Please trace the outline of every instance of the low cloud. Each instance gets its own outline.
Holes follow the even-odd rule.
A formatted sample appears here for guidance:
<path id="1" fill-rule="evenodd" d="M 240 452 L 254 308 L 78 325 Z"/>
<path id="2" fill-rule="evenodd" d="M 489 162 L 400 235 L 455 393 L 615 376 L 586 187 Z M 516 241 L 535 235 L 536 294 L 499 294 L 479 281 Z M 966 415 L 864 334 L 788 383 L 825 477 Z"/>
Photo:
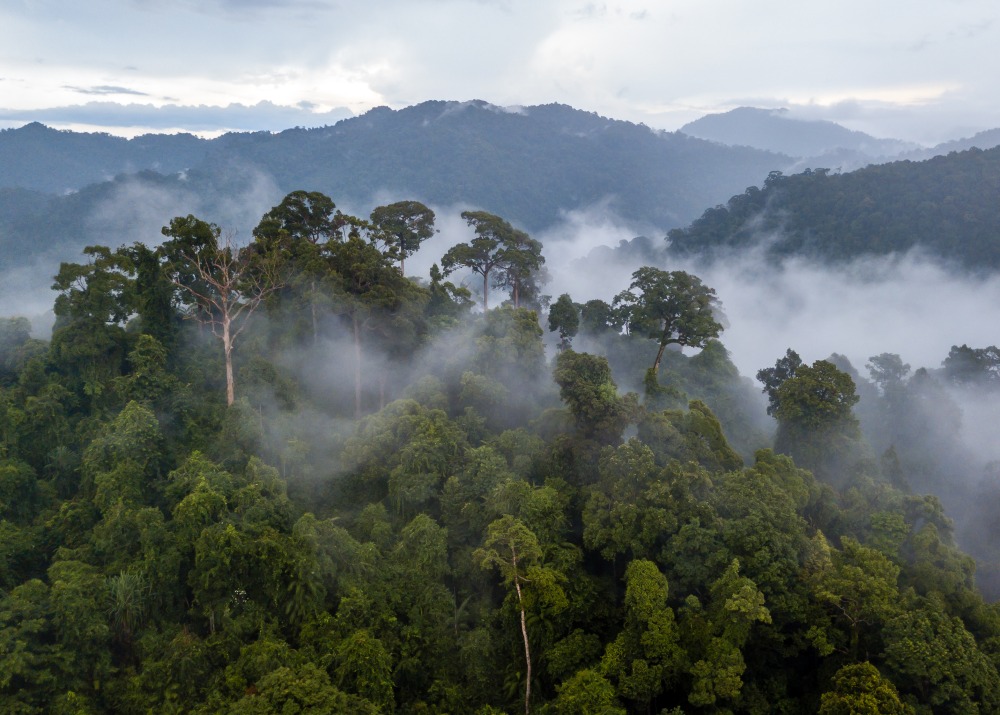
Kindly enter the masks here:
<path id="1" fill-rule="evenodd" d="M 99 86 L 83 87 L 64 85 L 63 88 L 82 94 L 93 95 L 127 95 L 150 96 L 145 92 L 118 86 L 104 85 Z"/>
<path id="2" fill-rule="evenodd" d="M 594 298 L 609 301 L 630 284 L 632 272 L 642 264 L 694 273 L 718 293 L 727 327 L 721 338 L 742 374 L 752 377 L 758 369 L 772 365 L 790 346 L 809 362 L 837 353 L 847 356 L 861 372 L 869 357 L 885 352 L 896 353 L 914 367 L 938 368 L 953 345 L 986 346 L 997 342 L 995 326 L 1000 322 L 1000 276 L 976 276 L 949 265 L 947 261 L 915 251 L 908 254 L 878 257 L 866 256 L 849 263 L 827 264 L 805 259 L 776 260 L 762 249 L 733 253 L 711 263 L 654 254 L 665 242 L 655 234 L 644 243 L 655 251 L 622 250 L 621 242 L 637 234 L 612 219 L 590 223 L 576 215 L 540 237 L 552 279 L 544 291 L 554 296 L 568 292 L 578 304 Z M 593 246 L 619 246 L 614 251 Z"/>
<path id="3" fill-rule="evenodd" d="M 323 112 L 312 111 L 311 105 L 287 106 L 264 101 L 253 105 L 231 104 L 224 106 L 166 104 L 162 106 L 136 103 L 122 104 L 106 101 L 92 101 L 84 104 L 29 110 L 0 109 L 0 121 L 6 124 L 36 121 L 56 127 L 91 127 L 118 134 L 134 135 L 137 127 L 145 131 L 182 130 L 194 133 L 218 133 L 222 131 L 279 131 L 294 127 L 317 127 L 331 125 L 354 115 L 349 109 L 342 107 Z M 72 87 L 74 91 L 90 94 L 144 94 L 140 92 L 118 87 Z"/>

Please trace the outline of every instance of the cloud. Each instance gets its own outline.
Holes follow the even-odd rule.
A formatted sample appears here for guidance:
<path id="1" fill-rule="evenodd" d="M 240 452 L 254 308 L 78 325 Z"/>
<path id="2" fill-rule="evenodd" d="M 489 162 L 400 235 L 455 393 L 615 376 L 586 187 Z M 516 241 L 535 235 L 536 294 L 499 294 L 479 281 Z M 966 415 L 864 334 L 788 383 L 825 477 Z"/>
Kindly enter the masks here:
<path id="1" fill-rule="evenodd" d="M 114 128 L 138 127 L 150 130 L 183 129 L 194 132 L 243 131 L 278 131 L 297 126 L 314 127 L 330 125 L 354 115 L 347 108 L 338 108 L 327 111 L 314 111 L 314 105 L 286 106 L 264 101 L 254 105 L 232 104 L 221 106 L 169 104 L 157 107 L 152 104 L 122 104 L 105 101 L 94 101 L 79 105 L 71 105 L 32 110 L 0 109 L 0 121 L 25 123 L 35 121 L 54 126 Z"/>
<path id="2" fill-rule="evenodd" d="M 140 91 L 118 86 L 105 85 L 86 87 L 80 87 L 68 85 L 63 85 L 64 88 L 78 93 L 90 95 L 128 95 L 149 96 L 146 92 Z"/>

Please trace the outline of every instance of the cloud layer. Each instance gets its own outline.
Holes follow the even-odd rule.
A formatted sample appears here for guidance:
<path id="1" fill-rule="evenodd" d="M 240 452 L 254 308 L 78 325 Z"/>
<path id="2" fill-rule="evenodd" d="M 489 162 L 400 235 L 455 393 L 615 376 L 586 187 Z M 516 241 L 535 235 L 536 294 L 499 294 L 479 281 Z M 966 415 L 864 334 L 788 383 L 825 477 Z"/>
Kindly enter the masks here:
<path id="1" fill-rule="evenodd" d="M 319 112 L 350 110 L 356 113 L 383 103 L 397 108 L 429 99 L 483 99 L 502 105 L 559 102 L 669 130 L 704 114 L 741 105 L 788 106 L 876 134 L 932 143 L 1000 124 L 1000 77 L 981 70 L 995 60 L 1000 42 L 997 6 L 988 0 L 917 4 L 900 2 L 767 3 L 624 0 L 600 3 L 577 0 L 387 0 L 376 3 L 342 3 L 331 0 L 173 1 L 160 2 L 96 0 L 83 6 L 62 0 L 37 3 L 8 3 L 0 9 L 0 103 L 12 111 L 71 106 L 95 94 L 123 103 L 143 97 L 151 108 L 243 105 L 256 108 L 262 101 L 292 109 L 307 102 Z M 159 127 L 179 123 L 147 119 L 148 126 Z M 94 119 L 84 115 L 63 120 L 80 123 Z"/>

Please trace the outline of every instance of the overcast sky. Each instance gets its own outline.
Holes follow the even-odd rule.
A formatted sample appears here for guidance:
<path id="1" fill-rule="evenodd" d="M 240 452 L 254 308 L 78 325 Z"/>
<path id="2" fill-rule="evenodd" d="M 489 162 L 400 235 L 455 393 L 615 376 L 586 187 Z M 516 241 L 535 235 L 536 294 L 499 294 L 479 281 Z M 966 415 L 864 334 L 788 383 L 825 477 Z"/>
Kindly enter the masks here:
<path id="1" fill-rule="evenodd" d="M 429 99 L 483 99 L 502 106 L 557 102 L 670 131 L 705 114 L 741 106 L 788 107 L 877 135 L 933 143 L 1000 126 L 1000 4 L 994 0 L 646 0 L 149 0 L 0 0 L 0 126 L 17 126 L 33 119 L 55 126 L 132 133 L 142 128 L 217 132 L 224 129 L 271 129 L 328 124 L 379 105 L 400 108 Z"/>

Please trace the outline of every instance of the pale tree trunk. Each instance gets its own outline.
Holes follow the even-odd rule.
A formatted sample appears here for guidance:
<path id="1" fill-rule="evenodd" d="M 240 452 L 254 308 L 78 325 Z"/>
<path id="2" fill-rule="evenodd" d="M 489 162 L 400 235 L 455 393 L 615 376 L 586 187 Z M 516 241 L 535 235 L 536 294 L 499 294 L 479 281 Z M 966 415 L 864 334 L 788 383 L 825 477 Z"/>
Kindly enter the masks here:
<path id="1" fill-rule="evenodd" d="M 484 291 L 483 296 L 484 308 L 484 312 L 488 312 L 488 272 L 484 272 Z"/>
<path id="2" fill-rule="evenodd" d="M 662 357 L 665 351 L 666 343 L 661 343 L 653 366 L 653 371 L 658 372 Z"/>
<path id="3" fill-rule="evenodd" d="M 318 341 L 318 327 L 316 301 L 315 294 L 316 296 L 316 284 L 313 280 L 311 284 L 310 304 L 311 312 L 313 345 L 315 346 Z"/>
<path id="4" fill-rule="evenodd" d="M 224 348 L 227 392 L 227 406 L 233 406 L 235 399 L 235 390 L 234 375 L 232 355 L 232 338 L 230 328 L 231 321 L 228 313 L 223 316 L 222 325 L 222 340 Z"/>
<path id="5" fill-rule="evenodd" d="M 352 316 L 354 339 L 355 365 L 355 415 L 356 419 L 360 419 L 362 414 L 362 372 L 361 329 L 360 322 L 356 316 Z"/>
<path id="6" fill-rule="evenodd" d="M 519 602 L 520 618 L 520 623 L 525 652 L 526 668 L 525 699 L 525 714 L 529 715 L 530 711 L 530 695 L 532 670 L 528 635 L 526 625 L 526 613 L 524 608 L 519 576 L 517 570 L 517 557 L 512 545 L 512 563 L 514 570 L 514 583 Z"/>

